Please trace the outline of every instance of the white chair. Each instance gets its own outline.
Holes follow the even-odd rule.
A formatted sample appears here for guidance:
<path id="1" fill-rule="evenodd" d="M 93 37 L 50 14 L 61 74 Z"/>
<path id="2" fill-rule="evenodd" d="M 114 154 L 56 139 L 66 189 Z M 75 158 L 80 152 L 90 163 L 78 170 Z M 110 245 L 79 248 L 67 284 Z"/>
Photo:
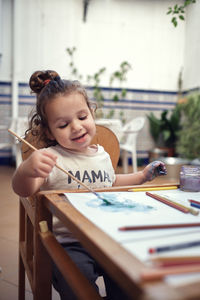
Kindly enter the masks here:
<path id="1" fill-rule="evenodd" d="M 25 132 L 28 128 L 28 117 L 18 117 L 17 119 L 13 119 L 11 123 L 10 129 L 19 135 L 19 136 L 24 137 L 25 133 Z M 21 152 L 21 142 L 20 142 L 15 138 L 13 136 L 13 150 L 16 160 L 16 167 L 18 167 L 22 161 Z"/>
<path id="2" fill-rule="evenodd" d="M 113 131 L 116 136 L 118 139 L 118 141 L 120 141 L 122 133 L 122 123 L 120 119 L 106 119 L 100 118 L 102 119 L 96 119 L 95 121 L 96 125 L 100 125 L 108 128 L 112 131 Z"/>
<path id="3" fill-rule="evenodd" d="M 136 118 L 124 125 L 122 129 L 123 135 L 121 139 L 120 147 L 122 159 L 123 173 L 128 173 L 128 161 L 129 155 L 131 152 L 132 156 L 132 162 L 133 172 L 137 172 L 137 154 L 136 149 L 137 137 L 140 130 L 144 127 L 145 119 L 144 117 L 138 117 Z"/>

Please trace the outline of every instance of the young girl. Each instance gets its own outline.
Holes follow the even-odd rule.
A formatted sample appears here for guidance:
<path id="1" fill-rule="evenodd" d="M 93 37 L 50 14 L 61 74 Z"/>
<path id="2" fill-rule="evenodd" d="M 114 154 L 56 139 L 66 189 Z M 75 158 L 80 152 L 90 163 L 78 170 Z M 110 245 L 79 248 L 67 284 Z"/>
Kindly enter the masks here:
<path id="1" fill-rule="evenodd" d="M 56 163 L 65 169 L 87 185 L 93 188 L 99 188 L 123 185 L 132 185 L 141 184 L 152 179 L 158 175 L 157 167 L 160 167 L 165 174 L 166 170 L 165 165 L 159 161 L 154 162 L 146 166 L 143 171 L 130 174 L 119 174 L 115 175 L 109 155 L 105 151 L 101 145 L 91 145 L 92 138 L 95 136 L 96 131 L 93 111 L 89 102 L 87 94 L 85 90 L 78 81 L 72 81 L 62 80 L 55 71 L 36 71 L 31 77 L 29 83 L 31 89 L 37 96 L 36 111 L 31 120 L 29 131 L 38 136 L 41 141 L 45 142 L 47 148 L 35 151 L 18 167 L 13 177 L 12 183 L 14 191 L 19 195 L 23 197 L 31 196 L 41 189 L 75 189 L 80 188 L 79 184 L 55 167 Z M 103 274 L 107 293 L 108 299 L 129 299 L 107 275 L 81 245 L 63 225 L 57 220 L 54 226 L 54 232 L 58 241 L 61 243 L 67 252 L 83 273 L 91 282 L 97 290 L 95 282 L 98 276 Z M 67 299 L 77 299 L 68 285 L 64 280 L 58 269 L 54 265 L 53 274 L 53 284 L 59 293 L 62 300 Z"/>

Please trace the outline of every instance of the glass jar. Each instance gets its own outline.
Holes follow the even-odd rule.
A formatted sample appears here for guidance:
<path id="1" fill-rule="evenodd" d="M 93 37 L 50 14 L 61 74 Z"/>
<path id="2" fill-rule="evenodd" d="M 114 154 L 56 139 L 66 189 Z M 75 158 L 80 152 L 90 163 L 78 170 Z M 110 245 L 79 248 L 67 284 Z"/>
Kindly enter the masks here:
<path id="1" fill-rule="evenodd" d="M 199 192 L 200 190 L 200 167 L 198 166 L 192 166 L 186 165 L 181 167 L 180 176 L 180 189 L 184 191 L 195 192 Z"/>

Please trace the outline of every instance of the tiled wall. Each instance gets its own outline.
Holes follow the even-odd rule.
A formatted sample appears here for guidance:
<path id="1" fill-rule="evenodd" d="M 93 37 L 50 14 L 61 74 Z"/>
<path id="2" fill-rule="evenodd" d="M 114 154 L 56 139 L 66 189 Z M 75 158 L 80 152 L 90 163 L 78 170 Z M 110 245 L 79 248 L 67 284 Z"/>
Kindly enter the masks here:
<path id="1" fill-rule="evenodd" d="M 114 106 L 116 118 L 122 110 L 127 121 L 138 116 L 145 116 L 152 111 L 157 115 L 158 115 L 164 110 L 172 109 L 175 105 L 177 100 L 177 93 L 175 92 L 151 90 L 127 89 L 127 93 L 125 99 L 114 102 L 111 100 L 114 93 L 120 94 L 120 89 L 102 88 L 104 97 L 104 108 L 108 110 Z M 0 164 L 6 164 L 10 163 L 12 156 L 11 146 L 13 142 L 13 138 L 9 134 L 6 129 L 10 127 L 12 111 L 11 100 L 11 84 L 7 82 L 0 82 L 0 127 L 1 125 L 0 145 L 7 143 L 11 145 L 7 147 L 0 147 Z M 20 83 L 19 86 L 19 117 L 23 117 L 28 116 L 31 111 L 34 107 L 35 101 L 35 96 L 30 94 L 30 90 L 28 84 Z M 149 132 L 149 125 L 147 119 L 145 125 L 139 135 L 137 143 L 137 148 L 138 158 L 148 158 L 148 152 L 153 146 L 153 142 Z M 93 95 L 92 88 L 88 87 L 88 94 L 90 99 L 93 99 Z"/>

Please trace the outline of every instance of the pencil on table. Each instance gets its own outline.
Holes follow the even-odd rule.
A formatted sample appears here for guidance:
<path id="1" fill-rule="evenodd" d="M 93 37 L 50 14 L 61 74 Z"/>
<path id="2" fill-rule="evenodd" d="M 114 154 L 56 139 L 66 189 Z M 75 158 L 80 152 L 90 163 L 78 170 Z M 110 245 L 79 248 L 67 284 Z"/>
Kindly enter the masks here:
<path id="1" fill-rule="evenodd" d="M 157 257 L 153 257 L 149 260 L 154 266 L 159 267 L 166 267 L 184 265 L 194 265 L 199 264 L 200 266 L 200 256 L 155 256 Z"/>
<path id="2" fill-rule="evenodd" d="M 200 240 L 196 240 L 198 241 L 192 241 L 181 243 L 169 245 L 166 245 L 153 248 L 150 248 L 149 251 L 150 254 L 166 252 L 182 249 L 193 248 L 191 247 L 196 247 L 200 246 Z"/>
<path id="3" fill-rule="evenodd" d="M 196 272 L 200 272 L 200 266 L 199 264 L 197 265 L 179 266 L 175 266 L 164 268 L 146 268 L 142 270 L 140 276 L 142 281 L 146 281 L 159 280 L 166 276 L 170 275 L 181 274 L 191 273 Z"/>
<path id="4" fill-rule="evenodd" d="M 159 195 L 150 193 L 151 192 L 146 192 L 146 196 L 147 195 L 161 202 L 178 210 L 183 212 L 184 213 L 190 213 L 194 215 L 198 215 L 199 213 L 198 211 L 193 209 L 189 207 L 187 207 L 179 203 L 175 202 L 175 201 Z"/>
<path id="5" fill-rule="evenodd" d="M 200 202 L 198 201 L 193 200 L 189 200 L 191 206 L 195 207 L 196 208 L 200 209 Z"/>
<path id="6" fill-rule="evenodd" d="M 189 202 L 195 203 L 199 205 L 200 205 L 200 201 L 195 200 L 191 199 L 188 199 Z"/>
<path id="7" fill-rule="evenodd" d="M 177 186 L 164 186 L 160 187 L 147 187 L 141 188 L 143 187 L 139 188 L 133 188 L 128 190 L 128 191 L 137 192 L 148 191 L 152 191 L 156 190 L 154 191 L 165 190 L 171 190 L 176 189 L 179 187 Z"/>
<path id="8" fill-rule="evenodd" d="M 190 227 L 199 227 L 200 225 L 200 223 L 175 223 L 173 224 L 156 224 L 146 225 L 126 226 L 120 227 L 117 229 L 121 231 L 142 230 L 148 230 L 165 229 L 181 228 Z"/>

